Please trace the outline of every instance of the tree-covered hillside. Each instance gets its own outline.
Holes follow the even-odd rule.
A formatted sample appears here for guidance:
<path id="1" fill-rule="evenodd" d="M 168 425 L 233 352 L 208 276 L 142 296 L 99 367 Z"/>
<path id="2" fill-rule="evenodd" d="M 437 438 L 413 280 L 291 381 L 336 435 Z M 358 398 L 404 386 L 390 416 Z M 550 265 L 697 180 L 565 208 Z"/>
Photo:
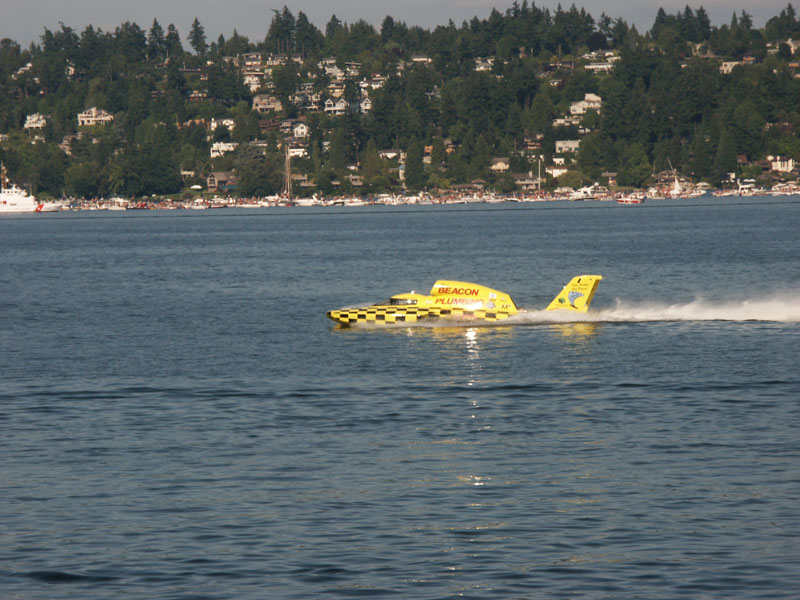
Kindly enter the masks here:
<path id="1" fill-rule="evenodd" d="M 713 25 L 702 7 L 670 15 L 660 8 L 650 31 L 640 32 L 623 20 L 574 8 L 552 12 L 524 1 L 487 17 L 427 30 L 385 17 L 379 29 L 364 21 L 348 24 L 332 16 L 323 30 L 285 8 L 263 15 L 265 38 L 256 42 L 236 33 L 209 41 L 198 19 L 183 37 L 171 23 L 165 30 L 156 19 L 147 30 L 129 21 L 108 32 L 93 28 L 45 30 L 39 43 L 25 49 L 9 38 L 0 40 L 0 157 L 14 179 L 39 194 L 83 196 L 172 194 L 207 180 L 212 173 L 228 174 L 231 190 L 243 195 L 266 195 L 281 191 L 288 152 L 296 186 L 327 194 L 342 192 L 375 193 L 395 189 L 448 188 L 480 179 L 499 190 L 512 191 L 519 180 L 512 176 L 549 168 L 546 185 L 587 183 L 613 171 L 620 185 L 640 186 L 671 164 L 685 176 L 718 183 L 730 176 L 779 177 L 763 160 L 768 157 L 800 160 L 800 23 L 791 4 L 757 30 L 746 12 L 733 15 L 729 24 Z"/>

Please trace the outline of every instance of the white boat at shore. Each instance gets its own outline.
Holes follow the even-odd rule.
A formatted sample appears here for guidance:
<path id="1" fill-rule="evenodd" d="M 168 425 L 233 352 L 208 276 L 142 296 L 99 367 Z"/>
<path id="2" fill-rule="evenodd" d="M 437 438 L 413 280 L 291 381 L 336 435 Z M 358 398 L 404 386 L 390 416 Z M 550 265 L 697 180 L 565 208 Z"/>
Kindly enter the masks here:
<path id="1" fill-rule="evenodd" d="M 62 203 L 48 203 L 38 202 L 34 196 L 30 195 L 24 190 L 9 182 L 6 169 L 3 164 L 0 168 L 0 181 L 2 188 L 0 191 L 0 214 L 13 213 L 44 212 L 55 212 L 60 211 L 62 207 Z"/>

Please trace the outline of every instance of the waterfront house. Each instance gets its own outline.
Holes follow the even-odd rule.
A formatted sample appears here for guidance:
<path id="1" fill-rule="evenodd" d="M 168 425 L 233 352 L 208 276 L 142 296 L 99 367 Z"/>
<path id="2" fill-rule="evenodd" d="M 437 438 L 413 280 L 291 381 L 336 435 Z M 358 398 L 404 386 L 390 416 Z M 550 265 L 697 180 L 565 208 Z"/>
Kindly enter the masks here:
<path id="1" fill-rule="evenodd" d="M 235 174 L 231 171 L 226 171 L 224 172 L 212 172 L 207 178 L 207 189 L 211 192 L 219 192 L 231 190 L 235 188 L 237 181 Z"/>
<path id="2" fill-rule="evenodd" d="M 772 171 L 790 173 L 794 171 L 796 164 L 793 158 L 782 156 L 767 156 Z"/>
<path id="3" fill-rule="evenodd" d="M 530 172 L 523 174 L 513 174 L 512 177 L 516 186 L 523 191 L 533 191 L 540 187 L 540 182 L 538 178 L 533 176 Z"/>

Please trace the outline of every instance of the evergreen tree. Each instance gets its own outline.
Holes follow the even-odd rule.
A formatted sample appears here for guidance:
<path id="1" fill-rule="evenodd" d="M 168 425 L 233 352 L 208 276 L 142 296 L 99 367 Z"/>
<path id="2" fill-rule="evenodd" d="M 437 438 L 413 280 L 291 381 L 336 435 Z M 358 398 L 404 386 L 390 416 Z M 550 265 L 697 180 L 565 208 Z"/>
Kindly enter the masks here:
<path id="1" fill-rule="evenodd" d="M 651 171 L 651 167 L 644 146 L 639 142 L 635 142 L 625 149 L 623 153 L 623 164 L 618 176 L 618 180 L 621 185 L 626 186 L 641 187 L 650 175 Z"/>
<path id="2" fill-rule="evenodd" d="M 406 155 L 405 170 L 405 179 L 406 187 L 412 191 L 418 191 L 424 188 L 427 183 L 427 176 L 425 172 L 422 158 L 423 158 L 422 144 L 415 137 L 409 144 Z"/>
<path id="3" fill-rule="evenodd" d="M 445 165 L 447 156 L 444 142 L 441 137 L 437 137 L 433 140 L 431 156 L 431 165 L 434 169 L 438 169 Z"/>
<path id="4" fill-rule="evenodd" d="M 289 54 L 295 51 L 295 37 L 296 27 L 295 18 L 289 10 L 287 6 L 284 6 L 282 12 L 272 8 L 273 16 L 265 41 L 265 46 L 268 51 L 283 54 Z"/>
<path id="5" fill-rule="evenodd" d="M 530 110 L 530 124 L 533 130 L 537 132 L 543 132 L 551 127 L 555 112 L 552 101 L 547 93 L 543 92 L 538 92 L 534 98 Z"/>
<path id="6" fill-rule="evenodd" d="M 303 11 L 299 11 L 295 24 L 295 50 L 305 56 L 313 55 L 318 55 L 324 43 L 323 34 L 311 23 Z"/>
<path id="7" fill-rule="evenodd" d="M 183 53 L 183 48 L 177 28 L 171 23 L 168 26 L 166 38 L 165 40 L 168 53 L 169 56 L 175 59 L 180 57 Z"/>
<path id="8" fill-rule="evenodd" d="M 167 51 L 167 45 L 163 30 L 157 20 L 158 19 L 154 19 L 151 28 L 148 33 L 147 40 L 147 57 L 152 60 L 161 58 L 165 56 Z"/>
<path id="9" fill-rule="evenodd" d="M 726 128 L 721 132 L 713 165 L 713 175 L 717 181 L 721 181 L 727 179 L 729 173 L 736 171 L 737 161 L 737 156 L 734 133 Z"/>
<path id="10" fill-rule="evenodd" d="M 343 173 L 350 159 L 350 154 L 351 150 L 345 132 L 343 128 L 339 127 L 333 130 L 329 147 L 328 154 L 327 166 L 334 171 L 338 173 Z"/>
<path id="11" fill-rule="evenodd" d="M 197 18 L 195 16 L 188 38 L 191 46 L 195 51 L 198 56 L 203 56 L 207 49 L 205 33 L 204 29 Z"/>

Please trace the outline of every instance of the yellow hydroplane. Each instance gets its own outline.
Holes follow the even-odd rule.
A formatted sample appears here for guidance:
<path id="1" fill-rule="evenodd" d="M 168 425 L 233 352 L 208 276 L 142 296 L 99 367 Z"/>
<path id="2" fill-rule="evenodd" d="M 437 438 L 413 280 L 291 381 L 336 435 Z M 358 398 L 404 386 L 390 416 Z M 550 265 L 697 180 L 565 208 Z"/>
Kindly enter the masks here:
<path id="1" fill-rule="evenodd" d="M 413 292 L 394 295 L 387 300 L 369 306 L 345 308 L 329 311 L 326 316 L 343 325 L 415 323 L 419 321 L 437 319 L 468 322 L 475 321 L 495 322 L 503 320 L 521 312 L 508 294 L 482 285 L 460 281 L 438 280 L 434 285 L 429 295 L 420 294 Z M 569 281 L 545 310 L 565 310 L 586 313 L 602 276 L 598 275 L 580 275 Z"/>

